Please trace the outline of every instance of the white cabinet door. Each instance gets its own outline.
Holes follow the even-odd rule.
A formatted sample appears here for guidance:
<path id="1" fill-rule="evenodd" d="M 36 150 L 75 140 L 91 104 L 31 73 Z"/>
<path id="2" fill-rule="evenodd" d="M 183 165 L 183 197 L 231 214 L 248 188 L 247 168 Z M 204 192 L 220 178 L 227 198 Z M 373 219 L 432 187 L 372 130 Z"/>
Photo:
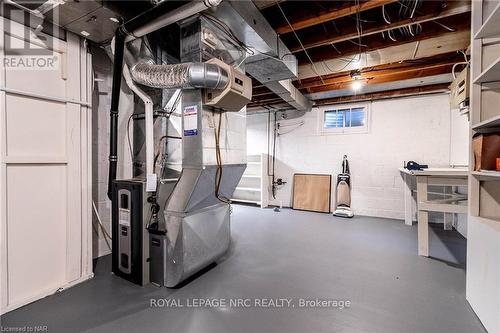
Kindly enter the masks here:
<path id="1" fill-rule="evenodd" d="M 90 59 L 83 42 L 77 35 L 68 34 L 66 42 L 44 35 L 35 35 L 32 30 L 14 22 L 1 18 L 0 55 L 0 138 L 1 160 L 0 168 L 1 270 L 0 278 L 1 296 L 1 313 L 6 312 L 90 277 L 92 273 L 91 258 L 91 226 L 90 146 L 91 114 L 87 101 L 91 100 Z"/>

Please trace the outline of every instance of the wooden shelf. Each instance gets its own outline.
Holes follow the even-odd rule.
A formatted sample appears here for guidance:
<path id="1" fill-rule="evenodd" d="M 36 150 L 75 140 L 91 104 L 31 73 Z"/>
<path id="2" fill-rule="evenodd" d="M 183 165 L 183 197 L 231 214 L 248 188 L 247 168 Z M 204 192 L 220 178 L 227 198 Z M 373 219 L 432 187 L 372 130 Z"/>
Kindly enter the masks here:
<path id="1" fill-rule="evenodd" d="M 474 36 L 475 39 L 492 37 L 500 35 L 500 1 L 493 11 L 485 21 L 478 31 Z"/>
<path id="2" fill-rule="evenodd" d="M 480 131 L 482 129 L 490 129 L 498 127 L 500 127 L 500 115 L 498 115 L 491 118 L 485 120 L 472 126 L 472 129 L 476 131 Z"/>
<path id="3" fill-rule="evenodd" d="M 500 181 L 500 171 L 488 170 L 484 170 L 480 171 L 473 171 L 470 173 L 474 176 L 479 178 L 479 180 L 484 181 Z"/>
<path id="4" fill-rule="evenodd" d="M 500 57 L 499 57 L 488 67 L 480 74 L 474 79 L 474 83 L 476 84 L 492 82 L 500 81 Z"/>
<path id="5" fill-rule="evenodd" d="M 497 230 L 500 231 L 500 221 L 493 219 L 488 218 L 480 216 L 474 216 L 475 221 L 489 226 L 492 227 Z"/>

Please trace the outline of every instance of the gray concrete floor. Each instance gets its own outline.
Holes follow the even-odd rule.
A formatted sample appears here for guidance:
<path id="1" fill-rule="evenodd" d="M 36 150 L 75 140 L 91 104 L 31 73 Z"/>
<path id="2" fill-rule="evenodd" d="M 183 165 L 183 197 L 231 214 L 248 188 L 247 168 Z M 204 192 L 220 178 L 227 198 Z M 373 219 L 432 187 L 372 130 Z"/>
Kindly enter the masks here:
<path id="1" fill-rule="evenodd" d="M 234 206 L 232 225 L 233 246 L 231 252 L 225 260 L 179 289 L 135 286 L 110 274 L 110 256 L 98 259 L 95 269 L 95 278 L 80 285 L 6 314 L 1 319 L 2 328 L 47 325 L 49 332 L 333 332 L 485 332 L 465 300 L 465 239 L 455 232 L 442 231 L 440 226 L 432 229 L 431 236 L 431 258 L 417 257 L 416 226 L 406 227 L 402 221 L 365 217 L 349 219 L 334 218 L 330 215 L 283 209 L 280 213 L 252 207 Z M 293 298 L 294 305 L 300 298 L 311 299 L 318 298 L 351 301 L 350 308 L 317 308 L 313 309 L 293 308 L 150 308 L 150 299 L 174 298 L 185 304 L 188 299 L 199 298 L 276 298 Z"/>

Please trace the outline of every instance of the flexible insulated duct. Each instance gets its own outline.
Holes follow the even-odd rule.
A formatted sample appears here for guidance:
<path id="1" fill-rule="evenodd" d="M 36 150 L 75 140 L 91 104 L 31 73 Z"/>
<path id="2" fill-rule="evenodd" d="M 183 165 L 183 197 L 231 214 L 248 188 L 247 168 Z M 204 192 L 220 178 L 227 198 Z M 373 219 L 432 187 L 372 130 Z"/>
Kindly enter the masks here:
<path id="1" fill-rule="evenodd" d="M 227 71 L 215 64 L 199 63 L 185 63 L 169 65 L 157 65 L 144 62 L 138 62 L 131 70 L 131 74 L 134 81 L 143 85 L 151 87 L 167 89 L 183 89 L 196 88 L 223 89 L 227 86 L 229 78 Z"/>

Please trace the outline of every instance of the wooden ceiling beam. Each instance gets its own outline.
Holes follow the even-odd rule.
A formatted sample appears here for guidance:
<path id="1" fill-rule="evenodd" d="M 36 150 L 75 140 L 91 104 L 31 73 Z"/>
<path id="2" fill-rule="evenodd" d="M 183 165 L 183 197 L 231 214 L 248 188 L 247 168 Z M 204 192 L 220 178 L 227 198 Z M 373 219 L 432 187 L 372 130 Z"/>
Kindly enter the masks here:
<path id="1" fill-rule="evenodd" d="M 470 2 L 460 1 L 454 1 L 444 10 L 439 15 L 432 14 L 420 16 L 410 19 L 406 19 L 389 24 L 385 24 L 380 26 L 365 30 L 361 33 L 361 37 L 364 37 L 404 27 L 409 25 L 420 24 L 470 12 L 471 8 Z M 353 27 L 353 31 L 349 33 L 344 33 L 338 36 L 324 38 L 320 38 L 310 42 L 304 42 L 303 45 L 305 49 L 309 49 L 322 46 L 334 44 L 354 39 L 359 37 L 358 33 Z M 302 47 L 295 47 L 290 49 L 292 53 L 297 53 L 303 51 Z"/>
<path id="2" fill-rule="evenodd" d="M 351 15 L 364 11 L 397 2 L 397 0 L 367 0 L 367 1 L 359 3 L 359 5 L 351 5 L 336 9 L 330 12 L 324 13 L 317 16 L 293 22 L 291 22 L 291 27 L 288 25 L 284 25 L 279 27 L 275 29 L 277 33 L 281 35 L 287 33 L 292 32 L 292 27 L 294 31 L 302 29 L 337 19 Z"/>
<path id="3" fill-rule="evenodd" d="M 346 64 L 345 57 L 354 57 L 359 52 L 355 47 L 341 56 L 336 53 L 329 51 L 319 55 L 315 55 L 314 59 L 321 59 L 315 62 L 315 67 L 308 63 L 304 63 L 299 66 L 299 80 L 303 80 L 320 75 L 324 77 L 336 72 L 358 69 L 365 67 L 370 67 L 399 62 L 406 60 L 426 58 L 456 51 L 466 49 L 470 42 L 470 31 L 466 29 L 462 29 L 455 32 L 450 32 L 438 34 L 422 34 L 417 36 L 411 41 L 402 40 L 385 47 L 381 47 L 377 42 L 370 43 L 371 47 L 364 52 L 361 61 L 358 63 Z"/>
<path id="4" fill-rule="evenodd" d="M 364 101 L 385 99 L 403 97 L 427 94 L 441 92 L 445 92 L 449 90 L 448 88 L 449 84 L 445 83 L 443 84 L 437 84 L 418 87 L 405 88 L 394 90 L 378 92 L 347 96 L 318 100 L 315 101 L 315 106 L 330 105 Z"/>
<path id="5" fill-rule="evenodd" d="M 457 53 L 446 53 L 437 56 L 419 59 L 417 64 L 408 61 L 395 63 L 385 64 L 370 67 L 366 69 L 361 69 L 360 72 L 363 79 L 370 79 L 374 77 L 378 77 L 388 75 L 392 75 L 395 73 L 401 73 L 412 72 L 420 68 L 427 69 L 451 65 L 463 60 Z M 348 81 L 352 81 L 350 73 L 352 71 L 348 70 L 343 72 L 322 76 L 322 78 L 317 77 L 313 77 L 294 82 L 298 88 L 303 89 L 316 87 L 324 85 L 330 85 Z"/>
<path id="6" fill-rule="evenodd" d="M 393 70 L 386 74 L 382 75 L 373 75 L 367 76 L 362 79 L 365 85 L 369 85 L 385 83 L 406 80 L 411 79 L 451 73 L 451 70 L 455 62 L 451 62 L 449 63 L 444 63 L 437 65 L 416 66 L 413 68 L 408 70 L 402 71 Z M 300 89 L 304 93 L 306 94 L 322 92 L 334 90 L 348 89 L 354 80 L 351 78 L 342 77 L 337 80 L 324 85 Z"/>

